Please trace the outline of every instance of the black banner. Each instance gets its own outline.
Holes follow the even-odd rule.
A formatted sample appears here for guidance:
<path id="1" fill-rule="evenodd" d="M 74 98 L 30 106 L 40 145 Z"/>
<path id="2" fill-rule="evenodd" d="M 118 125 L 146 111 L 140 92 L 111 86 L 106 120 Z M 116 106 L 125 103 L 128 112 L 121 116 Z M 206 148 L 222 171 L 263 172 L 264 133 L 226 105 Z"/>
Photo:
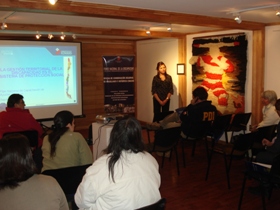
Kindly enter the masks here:
<path id="1" fill-rule="evenodd" d="M 108 113 L 135 113 L 134 94 L 134 64 L 135 56 L 104 56 L 103 59 L 104 84 L 104 97 L 105 95 L 104 101 L 105 111 Z"/>

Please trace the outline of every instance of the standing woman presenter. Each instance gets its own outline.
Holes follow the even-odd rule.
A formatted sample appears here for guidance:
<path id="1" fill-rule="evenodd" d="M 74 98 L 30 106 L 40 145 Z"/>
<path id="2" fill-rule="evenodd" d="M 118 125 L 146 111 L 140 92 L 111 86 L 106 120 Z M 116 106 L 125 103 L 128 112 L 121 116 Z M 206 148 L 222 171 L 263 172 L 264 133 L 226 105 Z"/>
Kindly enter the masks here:
<path id="1" fill-rule="evenodd" d="M 158 62 L 156 67 L 157 73 L 158 74 L 154 76 L 152 83 L 153 106 L 153 108 L 154 113 L 166 112 L 169 111 L 170 99 L 170 98 L 173 93 L 173 88 L 172 77 L 166 73 L 166 65 L 161 61 L 159 62 Z"/>

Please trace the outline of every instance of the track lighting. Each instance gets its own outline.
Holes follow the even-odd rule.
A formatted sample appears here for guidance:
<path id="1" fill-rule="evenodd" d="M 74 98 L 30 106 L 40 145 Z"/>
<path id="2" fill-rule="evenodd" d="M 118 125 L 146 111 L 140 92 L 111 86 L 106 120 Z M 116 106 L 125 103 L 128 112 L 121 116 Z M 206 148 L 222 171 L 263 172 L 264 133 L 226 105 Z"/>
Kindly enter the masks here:
<path id="1" fill-rule="evenodd" d="M 53 5 L 55 5 L 55 3 L 59 0 L 49 0 L 49 3 Z"/>
<path id="2" fill-rule="evenodd" d="M 168 32 L 172 32 L 172 27 L 170 26 L 168 26 L 167 29 Z"/>
<path id="3" fill-rule="evenodd" d="M 38 31 L 36 35 L 35 34 L 36 39 L 40 39 L 41 35 Z"/>
<path id="4" fill-rule="evenodd" d="M 234 19 L 239 25 L 242 21 L 241 16 L 238 14 L 237 13 Z"/>
<path id="5" fill-rule="evenodd" d="M 3 21 L 1 28 L 3 30 L 7 28 L 8 27 L 6 23 L 4 22 Z"/>
<path id="6" fill-rule="evenodd" d="M 63 31 L 60 37 L 62 41 L 63 40 L 64 40 L 66 36 L 67 35 L 63 34 Z"/>
<path id="7" fill-rule="evenodd" d="M 276 16 L 280 17 L 280 11 L 277 11 L 276 14 Z"/>
<path id="8" fill-rule="evenodd" d="M 146 28 L 146 33 L 147 35 L 151 35 L 151 33 L 150 28 Z"/>
<path id="9" fill-rule="evenodd" d="M 48 38 L 51 39 L 54 37 L 52 34 L 48 34 Z"/>

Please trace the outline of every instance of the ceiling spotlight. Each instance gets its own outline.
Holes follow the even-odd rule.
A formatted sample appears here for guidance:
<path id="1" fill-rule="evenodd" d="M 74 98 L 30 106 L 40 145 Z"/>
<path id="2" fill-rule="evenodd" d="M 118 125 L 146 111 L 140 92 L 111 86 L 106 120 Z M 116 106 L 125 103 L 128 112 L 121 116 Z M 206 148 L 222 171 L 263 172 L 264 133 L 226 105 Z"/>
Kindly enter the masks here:
<path id="1" fill-rule="evenodd" d="M 237 14 L 234 19 L 239 25 L 242 21 L 241 16 L 238 14 Z"/>
<path id="2" fill-rule="evenodd" d="M 49 0 L 49 3 L 53 5 L 59 0 Z"/>
<path id="3" fill-rule="evenodd" d="M 76 35 L 74 33 L 72 36 L 73 39 L 76 39 Z"/>
<path id="4" fill-rule="evenodd" d="M 60 37 L 62 41 L 63 40 L 64 40 L 66 36 L 66 35 L 62 33 Z"/>
<path id="5" fill-rule="evenodd" d="M 146 28 L 146 33 L 147 35 L 151 35 L 151 33 L 150 28 Z"/>
<path id="6" fill-rule="evenodd" d="M 35 39 L 40 39 L 41 35 L 42 34 L 38 34 L 40 33 L 38 32 L 35 37 L 37 38 Z"/>
<path id="7" fill-rule="evenodd" d="M 48 38 L 51 39 L 54 37 L 52 34 L 48 34 Z"/>
<path id="8" fill-rule="evenodd" d="M 276 14 L 276 16 L 280 17 L 280 11 L 277 11 Z"/>
<path id="9" fill-rule="evenodd" d="M 2 31 L 3 30 L 7 28 L 8 27 L 6 23 L 4 21 L 1 26 Z"/>

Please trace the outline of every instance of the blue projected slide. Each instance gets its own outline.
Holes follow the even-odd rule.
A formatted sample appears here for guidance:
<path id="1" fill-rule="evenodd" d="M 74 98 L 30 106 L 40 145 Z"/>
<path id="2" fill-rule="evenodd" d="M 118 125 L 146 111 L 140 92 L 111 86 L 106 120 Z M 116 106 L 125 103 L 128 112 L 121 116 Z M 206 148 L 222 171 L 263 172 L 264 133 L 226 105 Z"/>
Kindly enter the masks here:
<path id="1" fill-rule="evenodd" d="M 4 110 L 9 96 L 14 93 L 18 93 L 24 96 L 26 106 L 37 119 L 52 118 L 59 111 L 66 109 L 72 111 L 74 115 L 82 115 L 81 94 L 80 43 L 74 43 L 46 42 L 6 41 L 0 41 L 0 82 L 1 86 L 0 91 L 0 111 Z"/>

